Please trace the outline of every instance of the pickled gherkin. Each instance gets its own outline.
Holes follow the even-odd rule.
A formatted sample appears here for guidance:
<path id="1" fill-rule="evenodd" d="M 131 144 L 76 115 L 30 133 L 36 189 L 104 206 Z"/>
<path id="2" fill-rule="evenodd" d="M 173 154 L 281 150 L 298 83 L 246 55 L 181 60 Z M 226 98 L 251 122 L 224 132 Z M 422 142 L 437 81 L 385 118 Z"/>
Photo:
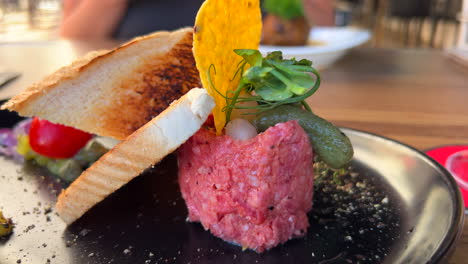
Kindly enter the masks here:
<path id="1" fill-rule="evenodd" d="M 110 149 L 110 148 L 107 147 L 96 138 L 94 138 L 88 142 L 86 146 L 81 149 L 73 158 L 74 160 L 78 162 L 78 164 L 85 168 L 91 166 L 89 165 L 93 163 L 96 161 Z"/>
<path id="2" fill-rule="evenodd" d="M 323 162 L 333 168 L 340 168 L 346 165 L 353 157 L 353 149 L 350 141 L 347 136 L 331 123 L 318 116 L 311 112 L 302 109 L 294 105 L 282 105 L 272 109 L 261 113 L 253 122 L 258 131 L 262 132 L 278 123 L 286 122 L 292 120 L 297 120 L 298 122 L 308 135 L 314 151 Z"/>
<path id="3" fill-rule="evenodd" d="M 75 180 L 82 172 L 83 168 L 76 160 L 72 159 L 56 159 L 54 160 L 49 160 L 49 161 L 46 166 L 50 172 L 54 174 L 67 182 L 71 182 Z"/>
<path id="4" fill-rule="evenodd" d="M 19 138 L 17 149 L 19 153 L 23 155 L 26 160 L 33 161 L 38 165 L 47 168 L 52 174 L 69 183 L 73 181 L 86 169 L 90 166 L 116 144 L 116 142 L 112 140 L 98 137 L 91 139 L 77 154 L 71 158 L 65 159 L 57 159 L 44 156 L 37 153 L 32 150 L 29 144 L 29 139 L 26 135 Z"/>

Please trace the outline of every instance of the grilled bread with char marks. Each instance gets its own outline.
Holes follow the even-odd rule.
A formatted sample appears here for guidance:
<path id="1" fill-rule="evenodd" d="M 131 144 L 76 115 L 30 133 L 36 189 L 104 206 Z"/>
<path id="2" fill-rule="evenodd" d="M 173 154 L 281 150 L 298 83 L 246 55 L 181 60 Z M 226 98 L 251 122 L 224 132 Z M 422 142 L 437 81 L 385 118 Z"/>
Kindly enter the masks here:
<path id="1" fill-rule="evenodd" d="M 23 116 L 37 116 L 52 122 L 74 127 L 95 134 L 121 139 L 125 138 L 168 107 L 171 102 L 179 98 L 192 88 L 201 86 L 199 76 L 192 53 L 192 44 L 193 32 L 192 28 L 185 28 L 172 32 L 158 32 L 137 38 L 113 50 L 93 52 L 69 65 L 60 69 L 40 82 L 33 85 L 3 105 L 1 109 L 16 111 Z"/>
<path id="2" fill-rule="evenodd" d="M 59 195 L 56 209 L 60 217 L 68 224 L 73 222 L 80 217 L 93 206 L 140 174 L 147 168 L 157 163 L 167 155 L 175 150 L 200 129 L 215 105 L 213 98 L 204 89 L 196 88 L 191 90 L 177 101 L 172 104 L 158 116 L 140 128 L 112 149 L 85 171 L 65 190 Z"/>

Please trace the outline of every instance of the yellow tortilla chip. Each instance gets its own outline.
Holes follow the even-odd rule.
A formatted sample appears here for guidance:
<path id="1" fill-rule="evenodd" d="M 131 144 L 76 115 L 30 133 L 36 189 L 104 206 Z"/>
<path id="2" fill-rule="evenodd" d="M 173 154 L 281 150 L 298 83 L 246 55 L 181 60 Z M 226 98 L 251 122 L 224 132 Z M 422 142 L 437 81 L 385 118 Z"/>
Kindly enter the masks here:
<path id="1" fill-rule="evenodd" d="M 213 111 L 217 133 L 220 134 L 225 125 L 226 119 L 225 112 L 221 112 L 226 105 L 226 99 L 221 95 L 226 95 L 227 91 L 232 91 L 236 89 L 240 79 L 238 75 L 233 81 L 235 73 L 242 58 L 233 52 L 234 49 L 258 49 L 260 41 L 262 24 L 260 6 L 259 0 L 206 0 L 201 7 L 198 12 L 195 23 L 193 46 L 194 55 L 203 85 L 210 95 L 215 98 L 216 105 Z M 208 81 L 210 75 L 212 82 Z"/>

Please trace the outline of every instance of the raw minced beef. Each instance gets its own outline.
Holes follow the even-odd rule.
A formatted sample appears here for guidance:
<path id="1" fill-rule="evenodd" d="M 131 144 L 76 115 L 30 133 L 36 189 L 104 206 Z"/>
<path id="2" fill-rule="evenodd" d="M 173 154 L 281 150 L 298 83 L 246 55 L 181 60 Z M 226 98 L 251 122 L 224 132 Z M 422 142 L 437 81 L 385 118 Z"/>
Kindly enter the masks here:
<path id="1" fill-rule="evenodd" d="M 179 184 L 188 208 L 190 221 L 198 221 L 215 235 L 223 239 L 260 252 L 271 248 L 292 238 L 303 236 L 309 225 L 307 213 L 312 207 L 313 184 L 312 149 L 307 135 L 296 121 L 289 121 L 270 128 L 252 139 L 245 141 L 234 140 L 228 136 L 216 136 L 212 129 L 203 128 L 187 141 L 179 150 Z"/>

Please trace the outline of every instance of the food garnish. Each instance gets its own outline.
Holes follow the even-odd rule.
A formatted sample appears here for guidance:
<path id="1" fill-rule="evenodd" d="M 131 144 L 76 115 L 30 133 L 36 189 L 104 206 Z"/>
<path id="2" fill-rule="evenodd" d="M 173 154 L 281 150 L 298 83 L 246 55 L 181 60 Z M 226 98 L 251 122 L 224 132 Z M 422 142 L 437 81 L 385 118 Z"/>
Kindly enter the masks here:
<path id="1" fill-rule="evenodd" d="M 248 110 L 242 115 L 257 115 L 253 122 L 259 133 L 276 124 L 292 120 L 298 120 L 300 125 L 306 130 L 316 153 L 327 164 L 333 168 L 340 168 L 346 165 L 351 159 L 353 155 L 352 145 L 347 137 L 334 125 L 313 113 L 305 99 L 314 94 L 320 86 L 321 80 L 320 75 L 309 60 L 283 59 L 281 51 L 273 52 L 264 57 L 258 50 L 242 49 L 233 51 L 244 59 L 240 63 L 233 79 L 240 75 L 240 82 L 236 90 L 227 92 L 223 94 L 219 91 L 214 83 L 210 83 L 211 87 L 226 101 L 226 106 L 222 109 L 226 115 L 226 123 L 231 120 L 232 110 L 237 109 Z M 256 102 L 256 105 L 246 106 L 245 102 Z M 246 70 L 246 66 L 251 66 Z"/>
<path id="2" fill-rule="evenodd" d="M 300 17 L 304 15 L 303 5 L 301 0 L 265 0 L 263 3 L 264 10 L 270 14 L 276 15 L 284 19 L 292 19 Z"/>
<path id="3" fill-rule="evenodd" d="M 196 18 L 194 30 L 193 51 L 203 86 L 211 96 L 215 97 L 216 106 L 213 112 L 217 134 L 221 134 L 226 122 L 225 115 L 222 111 L 227 104 L 221 94 L 225 94 L 236 90 L 241 78 L 236 78 L 232 79 L 238 69 L 237 63 L 242 60 L 236 54 L 232 52 L 235 49 L 258 49 L 260 41 L 262 21 L 259 4 L 259 0 L 206 0 L 199 10 Z M 217 93 L 211 85 L 212 82 L 220 93 Z M 217 72 L 213 74 L 212 70 Z M 210 82 L 210 74 L 212 78 Z"/>
<path id="4" fill-rule="evenodd" d="M 227 104 L 225 108 L 227 122 L 230 121 L 231 114 L 233 109 L 247 109 L 258 110 L 250 114 L 259 114 L 264 111 L 272 109 L 281 105 L 299 103 L 303 105 L 307 110 L 312 111 L 304 100 L 313 94 L 319 88 L 321 79 L 319 73 L 311 66 L 312 62 L 305 59 L 298 61 L 294 59 L 283 59 L 281 51 L 272 52 L 264 58 L 258 50 L 252 50 L 243 49 L 233 51 L 243 58 L 235 74 L 241 75 L 241 80 L 237 88 L 234 92 L 222 95 L 226 100 Z M 259 104 L 256 106 L 241 106 L 240 103 L 245 103 L 253 100 Z M 256 95 L 243 97 L 238 95 L 252 93 Z M 221 93 L 213 83 L 212 86 L 217 92 Z M 247 64 L 251 67 L 245 70 Z"/>
<path id="5" fill-rule="evenodd" d="M 4 217 L 1 211 L 0 212 L 0 238 L 6 237 L 7 236 L 11 234 L 13 230 L 13 225 L 12 220 Z"/>
<path id="6" fill-rule="evenodd" d="M 273 125 L 291 120 L 297 120 L 308 135 L 314 150 L 320 160 L 324 162 L 331 167 L 337 169 L 341 168 L 347 165 L 353 156 L 353 149 L 350 140 L 336 127 L 333 124 L 309 111 L 306 111 L 297 106 L 289 105 L 283 105 L 267 111 L 258 116 L 253 122 L 258 131 L 264 131 Z"/>
<path id="7" fill-rule="evenodd" d="M 23 160 L 23 156 L 17 152 L 18 138 L 21 136 L 29 133 L 30 123 L 30 119 L 26 119 L 18 123 L 12 128 L 4 128 L 0 129 L 0 155 L 12 158 L 15 160 L 19 161 Z"/>
<path id="8" fill-rule="evenodd" d="M 4 129 L 0 130 L 0 154 L 12 158 L 17 161 L 31 162 L 43 167 L 56 176 L 68 183 L 74 180 L 87 168 L 108 151 L 116 143 L 112 140 L 107 138 L 95 137 L 88 139 L 90 134 L 72 128 L 54 124 L 45 120 L 33 119 L 27 119 L 20 122 L 12 129 Z M 59 154 L 65 156 L 65 158 L 54 158 Z"/>
<path id="9" fill-rule="evenodd" d="M 263 8 L 266 14 L 263 27 L 262 44 L 269 45 L 293 46 L 296 45 L 305 45 L 308 39 L 311 26 L 305 17 L 304 13 L 302 0 L 265 0 L 263 3 Z"/>
<path id="10" fill-rule="evenodd" d="M 110 150 L 110 147 L 100 141 L 103 140 L 98 137 L 91 139 L 84 147 L 79 150 L 77 154 L 69 158 L 63 158 L 63 159 L 44 156 L 34 151 L 29 144 L 29 136 L 24 135 L 19 137 L 17 149 L 18 149 L 18 153 L 24 156 L 25 161 L 29 161 L 47 169 L 53 174 L 68 183 L 74 181 L 85 169 L 89 167 L 103 155 Z"/>
<path id="11" fill-rule="evenodd" d="M 32 121 L 29 133 L 29 142 L 32 149 L 36 152 L 44 156 L 52 158 L 69 158 L 73 156 L 92 138 L 92 134 L 90 134 L 74 128 L 54 123 L 35 117 Z"/>

